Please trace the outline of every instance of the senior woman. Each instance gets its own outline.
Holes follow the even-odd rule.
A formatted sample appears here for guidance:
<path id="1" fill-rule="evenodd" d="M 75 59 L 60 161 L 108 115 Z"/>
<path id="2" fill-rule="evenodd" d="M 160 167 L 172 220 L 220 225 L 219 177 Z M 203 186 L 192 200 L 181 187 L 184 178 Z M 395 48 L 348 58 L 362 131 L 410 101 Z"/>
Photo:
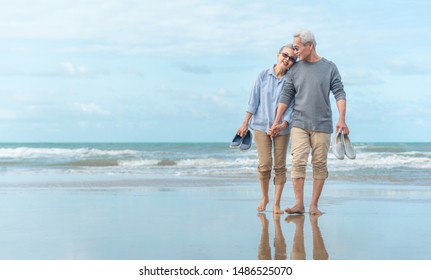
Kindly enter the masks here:
<path id="1" fill-rule="evenodd" d="M 244 138 L 247 133 L 249 126 L 254 132 L 254 140 L 256 144 L 258 155 L 258 177 L 261 185 L 262 197 L 261 201 L 257 208 L 258 211 L 265 211 L 266 207 L 269 202 L 269 186 L 271 177 L 272 169 L 274 169 L 274 182 L 275 188 L 274 192 L 273 211 L 276 214 L 284 214 L 280 207 L 280 201 L 282 193 L 286 180 L 286 157 L 289 138 L 291 129 L 290 125 L 294 102 L 290 103 L 288 108 L 283 116 L 283 122 L 279 129 L 270 133 L 269 129 L 272 127 L 276 115 L 276 111 L 285 78 L 287 72 L 296 60 L 294 53 L 292 43 L 281 47 L 277 55 L 277 64 L 260 72 L 258 76 L 250 96 L 246 113 L 243 123 L 237 131 L 237 134 Z"/>

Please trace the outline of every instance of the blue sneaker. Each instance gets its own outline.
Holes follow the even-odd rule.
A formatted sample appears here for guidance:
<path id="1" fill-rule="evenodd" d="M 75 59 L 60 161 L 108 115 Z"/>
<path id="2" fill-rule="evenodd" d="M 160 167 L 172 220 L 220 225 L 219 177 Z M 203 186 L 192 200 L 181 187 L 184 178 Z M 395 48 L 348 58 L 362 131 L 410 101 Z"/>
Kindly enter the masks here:
<path id="1" fill-rule="evenodd" d="M 240 145 L 242 141 L 242 137 L 240 135 L 236 134 L 232 141 L 230 145 L 230 148 L 239 148 Z"/>
<path id="2" fill-rule="evenodd" d="M 251 130 L 248 130 L 246 136 L 242 138 L 242 141 L 240 145 L 240 149 L 243 150 L 247 150 L 251 147 L 252 141 L 252 135 L 250 131 Z"/>

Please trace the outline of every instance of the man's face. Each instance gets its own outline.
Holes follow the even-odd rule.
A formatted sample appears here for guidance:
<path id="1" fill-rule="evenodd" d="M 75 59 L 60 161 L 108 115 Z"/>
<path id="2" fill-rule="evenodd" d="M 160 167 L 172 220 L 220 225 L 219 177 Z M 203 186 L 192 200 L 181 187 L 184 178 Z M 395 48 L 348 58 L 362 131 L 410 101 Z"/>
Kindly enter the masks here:
<path id="1" fill-rule="evenodd" d="M 311 53 L 311 44 L 309 43 L 307 43 L 304 45 L 299 37 L 295 37 L 293 43 L 293 47 L 295 55 L 297 56 L 299 60 L 307 60 Z"/>

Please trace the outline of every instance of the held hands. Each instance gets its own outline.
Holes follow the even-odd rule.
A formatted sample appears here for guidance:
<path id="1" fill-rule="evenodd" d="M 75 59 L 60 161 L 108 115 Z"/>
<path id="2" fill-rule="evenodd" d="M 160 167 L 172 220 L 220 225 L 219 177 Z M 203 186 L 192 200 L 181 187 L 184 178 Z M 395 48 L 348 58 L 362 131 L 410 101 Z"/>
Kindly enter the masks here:
<path id="1" fill-rule="evenodd" d="M 282 121 L 284 122 L 277 124 L 275 122 L 269 130 L 269 135 L 273 138 L 280 135 L 281 132 L 286 128 L 288 124 L 287 121 Z"/>

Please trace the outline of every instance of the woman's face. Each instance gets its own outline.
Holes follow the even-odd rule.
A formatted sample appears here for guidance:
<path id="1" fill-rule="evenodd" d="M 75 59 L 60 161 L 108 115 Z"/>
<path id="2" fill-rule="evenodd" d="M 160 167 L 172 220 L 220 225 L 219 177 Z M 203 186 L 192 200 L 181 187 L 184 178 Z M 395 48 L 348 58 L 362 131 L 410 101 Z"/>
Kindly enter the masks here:
<path id="1" fill-rule="evenodd" d="M 290 68 L 294 63 L 296 59 L 295 55 L 293 50 L 289 48 L 284 48 L 281 53 L 278 54 L 278 65 L 286 69 Z"/>

